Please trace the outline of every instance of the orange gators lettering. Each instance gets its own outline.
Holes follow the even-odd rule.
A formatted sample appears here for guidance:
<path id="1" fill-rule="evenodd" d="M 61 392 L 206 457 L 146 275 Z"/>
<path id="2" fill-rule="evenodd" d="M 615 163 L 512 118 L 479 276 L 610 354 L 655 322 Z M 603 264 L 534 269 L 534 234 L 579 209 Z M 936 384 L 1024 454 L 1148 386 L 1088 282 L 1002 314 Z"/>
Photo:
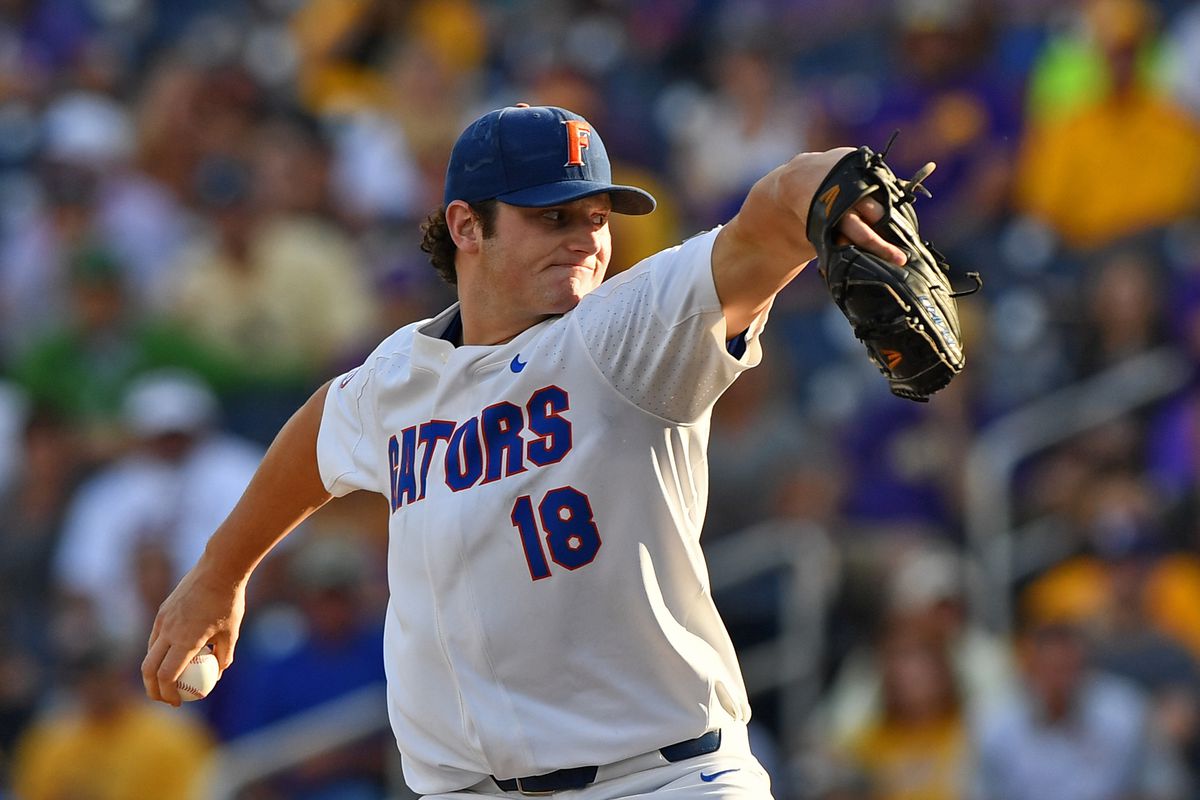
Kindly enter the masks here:
<path id="1" fill-rule="evenodd" d="M 840 193 L 840 186 L 834 185 L 818 198 L 824 205 L 824 212 L 827 218 L 831 211 L 832 205 Z"/>
<path id="2" fill-rule="evenodd" d="M 895 370 L 903 360 L 903 357 L 901 353 L 895 350 L 887 349 L 881 349 L 881 353 L 885 358 L 888 369 Z"/>
<path id="3" fill-rule="evenodd" d="M 584 166 L 583 151 L 589 147 L 591 128 L 586 122 L 579 120 L 564 120 L 563 123 L 566 127 L 567 133 L 567 147 L 568 159 L 565 166 Z"/>

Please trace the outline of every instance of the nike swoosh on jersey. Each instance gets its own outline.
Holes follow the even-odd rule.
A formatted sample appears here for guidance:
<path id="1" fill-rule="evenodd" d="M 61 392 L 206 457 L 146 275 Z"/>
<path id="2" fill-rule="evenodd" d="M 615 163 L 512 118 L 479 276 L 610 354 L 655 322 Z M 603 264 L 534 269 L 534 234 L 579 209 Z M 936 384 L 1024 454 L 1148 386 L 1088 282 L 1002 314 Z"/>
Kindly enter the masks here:
<path id="1" fill-rule="evenodd" d="M 738 771 L 741 769 L 739 768 L 730 769 L 724 770 L 709 774 L 702 772 L 700 774 L 701 780 L 705 782 L 711 782 L 715 780 L 719 777 L 726 774 Z"/>
<path id="2" fill-rule="evenodd" d="M 521 362 L 519 359 L 519 354 L 516 354 L 510 364 L 510 368 L 513 373 L 520 373 L 524 369 L 528 362 Z"/>

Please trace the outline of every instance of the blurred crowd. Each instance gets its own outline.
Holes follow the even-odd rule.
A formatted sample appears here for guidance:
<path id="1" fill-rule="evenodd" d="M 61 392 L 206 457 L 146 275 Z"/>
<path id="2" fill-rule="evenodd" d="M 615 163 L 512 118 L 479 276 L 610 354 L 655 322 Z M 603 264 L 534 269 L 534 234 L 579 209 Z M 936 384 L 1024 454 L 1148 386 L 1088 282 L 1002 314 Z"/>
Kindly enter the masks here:
<path id="1" fill-rule="evenodd" d="M 520 101 L 570 107 L 602 131 L 619 182 L 645 186 L 660 199 L 655 215 L 614 219 L 614 272 L 731 216 L 755 179 L 800 150 L 894 141 L 888 159 L 901 174 L 938 162 L 919 210 L 924 230 L 960 274 L 982 272 L 986 290 L 960 303 L 970 366 L 927 406 L 892 398 L 811 269 L 777 298 L 765 343 L 769 358 L 730 389 L 713 416 L 708 541 L 713 547 L 764 538 L 803 547 L 811 578 L 800 593 L 770 575 L 734 588 L 713 562 L 718 601 L 740 648 L 784 632 L 798 597 L 818 613 L 803 645 L 816 661 L 804 702 L 780 702 L 779 686 L 757 691 L 754 739 L 781 800 L 1181 800 L 1200 797 L 1200 384 L 1191 373 L 1200 354 L 1200 4 L 1178 0 L 847 0 L 836 5 L 795 0 L 0 0 L 0 799 L 25 800 L 210 797 L 209 754 L 305 709 L 382 680 L 385 503 L 355 495 L 326 506 L 259 569 L 237 661 L 208 700 L 178 711 L 146 703 L 136 674 L 153 612 L 232 506 L 278 427 L 314 388 L 363 357 L 385 334 L 452 301 L 419 249 L 420 223 L 440 200 L 445 163 L 459 130 L 482 111 Z M 1083 385 L 1152 353 L 1173 353 L 1182 366 L 1169 392 L 1021 459 L 1005 502 L 1013 511 L 999 620 L 971 603 L 973 586 L 996 584 L 968 529 L 967 457 L 990 426 L 1060 390 Z M 253 784 L 240 797 L 366 800 L 390 796 L 395 749 L 385 733 Z"/>

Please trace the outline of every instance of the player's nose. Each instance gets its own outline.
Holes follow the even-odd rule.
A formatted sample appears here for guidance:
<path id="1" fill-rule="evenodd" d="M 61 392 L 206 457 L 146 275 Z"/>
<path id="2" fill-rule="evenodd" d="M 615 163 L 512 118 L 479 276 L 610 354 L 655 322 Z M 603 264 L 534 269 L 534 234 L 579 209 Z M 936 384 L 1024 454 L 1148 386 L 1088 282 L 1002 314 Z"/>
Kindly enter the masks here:
<path id="1" fill-rule="evenodd" d="M 567 245 L 572 252 L 589 256 L 596 255 L 602 249 L 605 232 L 604 227 L 595 225 L 590 223 L 574 226 L 568 236 Z"/>

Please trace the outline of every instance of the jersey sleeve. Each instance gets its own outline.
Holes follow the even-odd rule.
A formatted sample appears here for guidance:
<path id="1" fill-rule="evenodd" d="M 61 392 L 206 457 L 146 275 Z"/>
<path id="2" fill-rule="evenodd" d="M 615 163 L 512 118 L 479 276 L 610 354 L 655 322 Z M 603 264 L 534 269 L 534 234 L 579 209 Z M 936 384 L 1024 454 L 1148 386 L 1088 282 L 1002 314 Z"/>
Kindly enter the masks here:
<path id="1" fill-rule="evenodd" d="M 572 314 L 595 365 L 618 393 L 643 410 L 674 422 L 687 423 L 698 420 L 743 371 L 758 364 L 762 357 L 759 336 L 766 322 L 767 310 L 760 315 L 746 332 L 728 331 L 712 274 L 711 255 L 718 228 L 651 257 L 590 293 Z"/>
<path id="2" fill-rule="evenodd" d="M 334 496 L 342 496 L 356 490 L 365 490 L 383 493 L 383 449 L 380 444 L 374 391 L 376 387 L 374 371 L 369 362 L 338 377 L 331 382 L 326 398 L 317 439 L 317 459 L 320 476 L 326 489 Z"/>

